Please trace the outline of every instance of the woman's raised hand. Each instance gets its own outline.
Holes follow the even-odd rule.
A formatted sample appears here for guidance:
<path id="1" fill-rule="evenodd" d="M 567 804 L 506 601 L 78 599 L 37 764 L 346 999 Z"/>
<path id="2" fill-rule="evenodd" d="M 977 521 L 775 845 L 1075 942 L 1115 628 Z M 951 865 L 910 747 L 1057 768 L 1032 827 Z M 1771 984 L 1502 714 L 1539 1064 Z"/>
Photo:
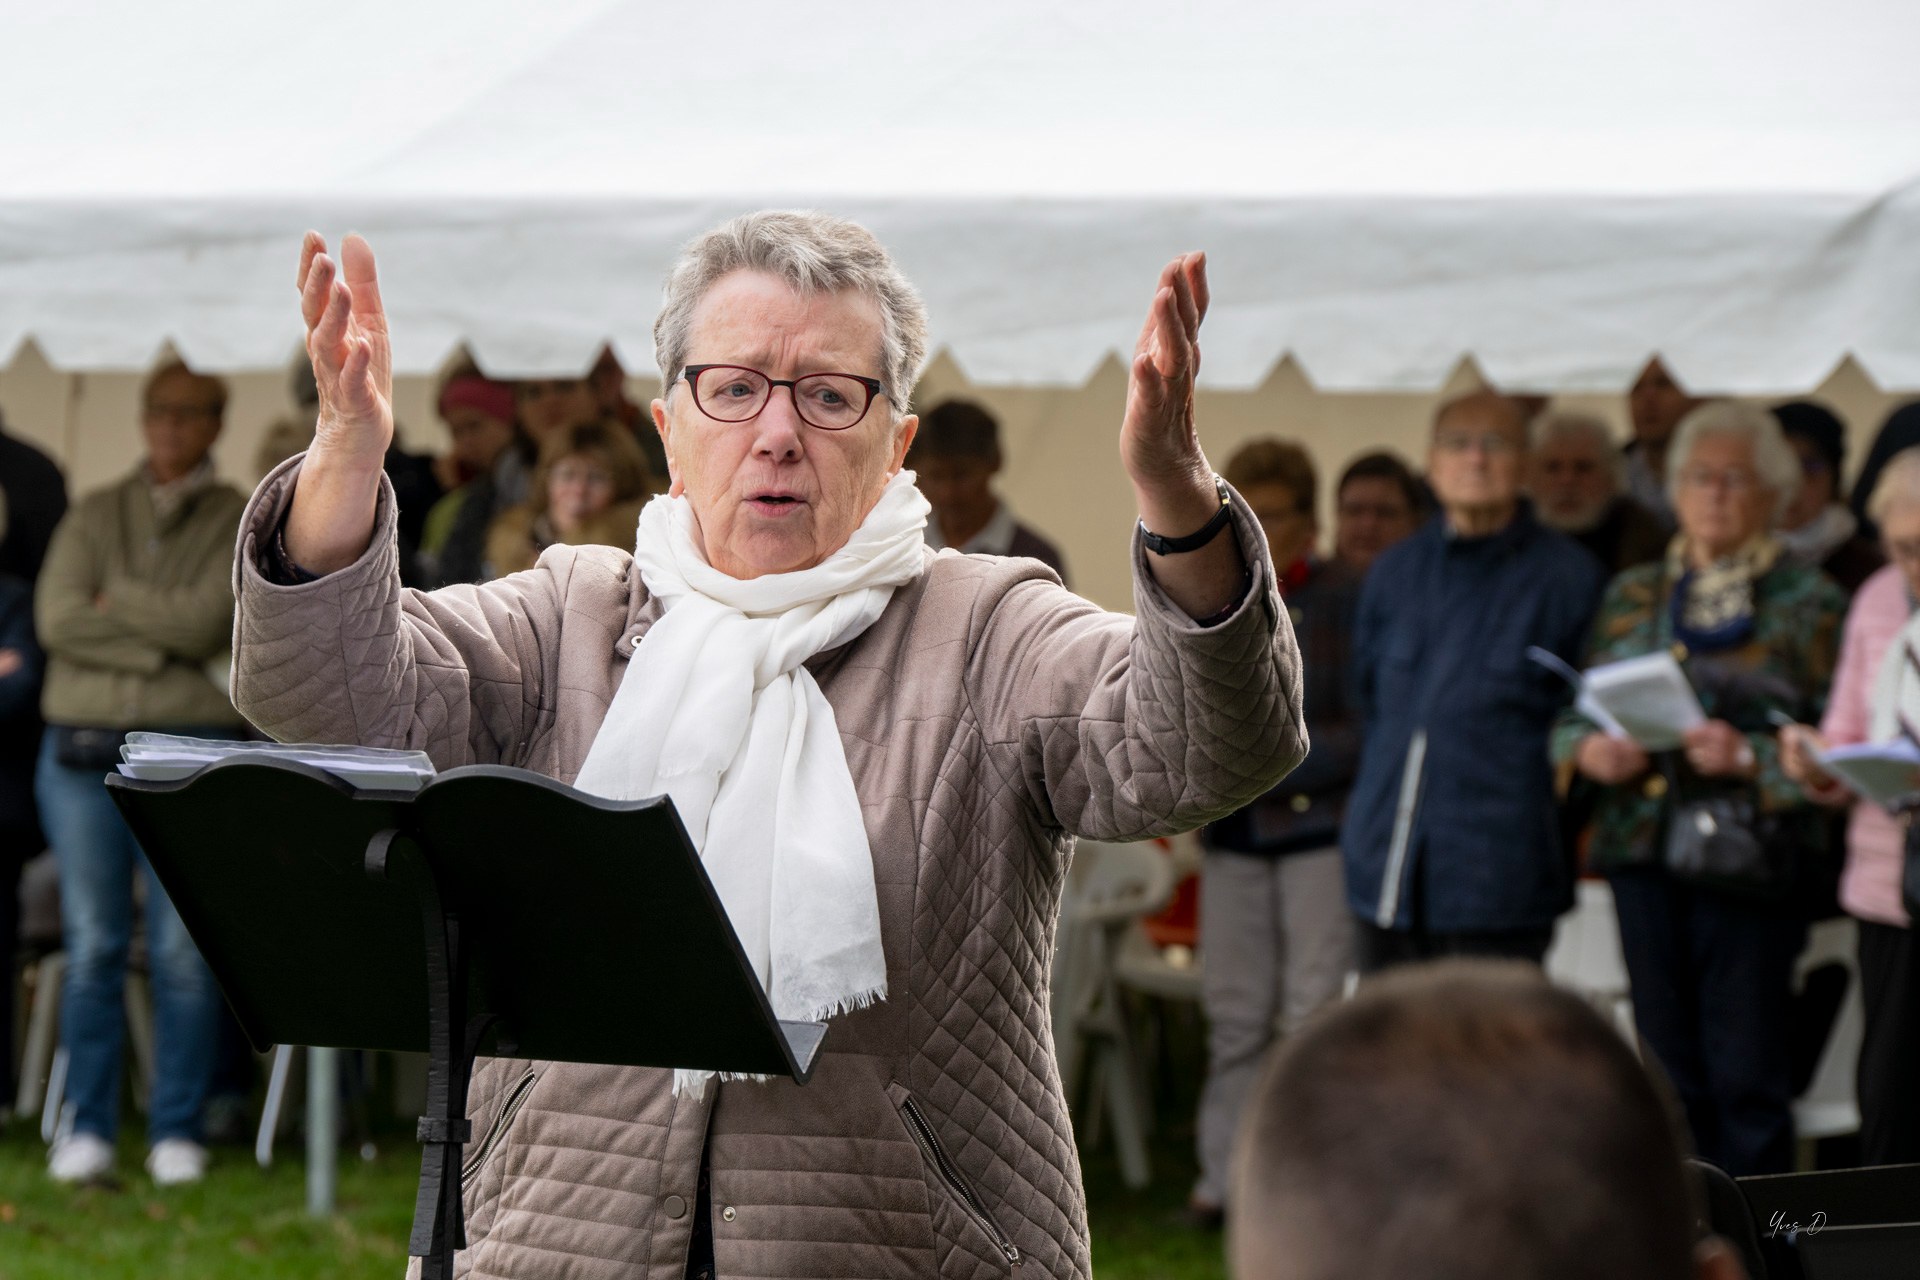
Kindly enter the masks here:
<path id="1" fill-rule="evenodd" d="M 393 433 L 391 349 L 373 253 L 366 241 L 357 235 L 346 236 L 337 265 L 319 233 L 310 231 L 303 239 L 297 283 L 307 332 L 307 349 L 320 395 L 313 462 L 369 474 L 380 470 Z"/>
<path id="2" fill-rule="evenodd" d="M 1122 461 L 1135 486 L 1149 491 L 1168 484 L 1191 487 L 1198 480 L 1203 507 L 1213 487 L 1196 434 L 1194 415 L 1194 385 L 1200 361 L 1198 338 L 1209 300 L 1204 253 L 1187 253 L 1172 261 L 1163 270 L 1131 362 L 1128 394 L 1121 436 Z M 1155 530 L 1168 533 L 1191 532 L 1178 530 Z"/>
<path id="3" fill-rule="evenodd" d="M 319 233 L 309 231 L 303 240 L 297 282 L 319 397 L 315 439 L 300 470 L 285 527 L 285 550 L 300 568 L 319 575 L 352 565 L 368 548 L 375 526 L 381 470 L 393 433 L 391 349 L 372 251 L 364 239 L 350 234 L 343 243 L 341 261 L 336 265 Z"/>

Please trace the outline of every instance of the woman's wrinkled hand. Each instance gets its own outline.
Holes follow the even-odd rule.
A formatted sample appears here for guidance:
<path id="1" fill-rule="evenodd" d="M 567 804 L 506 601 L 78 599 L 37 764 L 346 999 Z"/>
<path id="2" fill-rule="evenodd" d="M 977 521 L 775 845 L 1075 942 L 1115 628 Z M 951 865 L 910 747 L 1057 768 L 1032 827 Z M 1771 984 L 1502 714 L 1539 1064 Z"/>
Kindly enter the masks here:
<path id="1" fill-rule="evenodd" d="M 1724 720 L 1708 720 L 1683 734 L 1685 757 L 1690 767 L 1700 776 L 1712 778 L 1752 779 L 1757 771 L 1757 758 L 1747 737 Z"/>
<path id="2" fill-rule="evenodd" d="M 319 233 L 310 231 L 304 236 L 297 279 L 303 318 L 307 328 L 307 347 L 320 397 L 315 439 L 308 456 L 313 464 L 366 473 L 378 472 L 393 437 L 391 348 L 373 253 L 366 240 L 356 235 L 346 236 L 337 265 Z"/>
<path id="3" fill-rule="evenodd" d="M 1152 491 L 1170 486 L 1198 489 L 1203 507 L 1211 502 L 1212 482 L 1197 436 L 1194 414 L 1194 385 L 1200 361 L 1198 336 L 1210 300 L 1204 253 L 1187 253 L 1173 260 L 1163 270 L 1130 365 L 1129 387 L 1120 440 L 1123 465 L 1137 489 Z"/>
<path id="4" fill-rule="evenodd" d="M 1631 739 L 1595 732 L 1582 739 L 1576 751 L 1574 762 L 1577 769 L 1582 775 L 1601 785 L 1610 786 L 1622 785 L 1646 773 L 1652 764 L 1647 752 Z"/>

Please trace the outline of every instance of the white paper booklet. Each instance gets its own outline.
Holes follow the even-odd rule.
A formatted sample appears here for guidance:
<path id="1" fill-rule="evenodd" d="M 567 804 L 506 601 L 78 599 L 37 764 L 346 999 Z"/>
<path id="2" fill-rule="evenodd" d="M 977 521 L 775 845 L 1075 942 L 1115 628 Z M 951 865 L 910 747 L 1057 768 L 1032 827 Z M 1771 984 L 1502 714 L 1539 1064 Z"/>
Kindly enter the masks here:
<path id="1" fill-rule="evenodd" d="M 1896 811 L 1920 795 L 1920 748 L 1910 740 L 1903 738 L 1884 743 L 1857 744 L 1833 748 L 1815 757 L 1822 769 L 1843 781 L 1855 793 L 1891 811 Z"/>
<path id="2" fill-rule="evenodd" d="M 1526 656 L 1564 677 L 1577 689 L 1576 708 L 1608 735 L 1630 738 L 1648 752 L 1678 749 L 1686 732 L 1704 722 L 1706 716 L 1686 675 L 1670 652 L 1664 651 L 1597 666 L 1581 674 L 1543 648 L 1529 648 Z"/>
<path id="3" fill-rule="evenodd" d="M 339 745 L 304 744 L 200 739 L 147 732 L 133 732 L 122 747 L 119 771 L 126 776 L 149 781 L 169 781 L 187 777 L 201 768 L 235 755 L 265 755 L 322 769 L 357 788 L 417 792 L 436 775 L 430 758 L 422 752 Z"/>

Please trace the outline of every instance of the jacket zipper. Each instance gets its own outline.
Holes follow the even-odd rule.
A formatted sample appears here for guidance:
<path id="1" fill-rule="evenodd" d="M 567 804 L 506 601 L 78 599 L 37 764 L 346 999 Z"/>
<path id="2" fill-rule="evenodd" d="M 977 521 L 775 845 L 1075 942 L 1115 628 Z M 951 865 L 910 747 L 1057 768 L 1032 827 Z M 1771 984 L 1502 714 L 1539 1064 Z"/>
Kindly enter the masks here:
<path id="1" fill-rule="evenodd" d="M 529 1069 L 510 1089 L 499 1113 L 489 1127 L 476 1150 L 465 1162 L 462 1172 L 462 1189 L 468 1186 L 490 1157 L 539 1078 L 537 1072 Z"/>
<path id="2" fill-rule="evenodd" d="M 1385 874 L 1374 923 L 1381 929 L 1392 929 L 1397 918 L 1406 862 L 1423 782 L 1424 762 L 1427 746 L 1427 731 L 1423 728 L 1415 731 L 1409 744 Z"/>
<path id="3" fill-rule="evenodd" d="M 917 1143 L 939 1171 L 962 1205 L 995 1243 L 1011 1268 L 1017 1269 L 1021 1266 L 1022 1258 L 1017 1248 L 987 1213 L 973 1189 L 939 1144 L 930 1125 L 915 1100 L 909 1097 L 902 1102 L 902 1109 Z"/>

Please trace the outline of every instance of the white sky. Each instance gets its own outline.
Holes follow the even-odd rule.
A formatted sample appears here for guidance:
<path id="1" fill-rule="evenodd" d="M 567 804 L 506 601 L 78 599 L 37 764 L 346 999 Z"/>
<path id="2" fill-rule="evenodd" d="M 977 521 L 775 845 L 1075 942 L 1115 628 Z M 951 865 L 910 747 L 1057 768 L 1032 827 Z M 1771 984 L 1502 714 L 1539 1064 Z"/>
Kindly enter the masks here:
<path id="1" fill-rule="evenodd" d="M 985 0 L 935 8 L 869 0 L 800 6 L 784 0 L 681 4 L 604 0 L 349 0 L 313 8 L 251 0 L 164 4 L 106 0 L 0 0 L 0 198 L 220 196 L 1134 196 L 1879 191 L 1920 174 L 1920 4 L 1910 0 L 1609 0 L 1281 0 L 1277 3 Z"/>

